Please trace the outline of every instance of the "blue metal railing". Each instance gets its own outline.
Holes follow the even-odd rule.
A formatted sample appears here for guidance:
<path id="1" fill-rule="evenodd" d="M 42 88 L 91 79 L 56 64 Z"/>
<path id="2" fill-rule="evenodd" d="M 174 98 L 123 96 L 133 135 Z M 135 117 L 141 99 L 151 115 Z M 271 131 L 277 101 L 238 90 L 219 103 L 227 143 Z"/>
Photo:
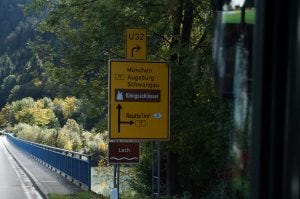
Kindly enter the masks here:
<path id="1" fill-rule="evenodd" d="M 31 154 L 33 156 L 53 167 L 74 179 L 87 186 L 90 191 L 91 185 L 91 155 L 85 155 L 78 153 L 57 148 L 39 144 L 19 139 L 7 133 L 8 140 L 12 143 Z"/>

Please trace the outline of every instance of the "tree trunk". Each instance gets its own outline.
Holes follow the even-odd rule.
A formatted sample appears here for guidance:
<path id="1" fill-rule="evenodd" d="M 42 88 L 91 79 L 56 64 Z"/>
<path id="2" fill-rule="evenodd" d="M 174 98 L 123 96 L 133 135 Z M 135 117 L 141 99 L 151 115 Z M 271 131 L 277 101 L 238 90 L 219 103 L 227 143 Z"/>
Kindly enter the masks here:
<path id="1" fill-rule="evenodd" d="M 170 57 L 170 64 L 172 68 L 177 67 L 178 67 L 178 49 L 180 42 L 180 28 L 182 23 L 183 1 L 184 0 L 177 0 L 176 4 L 176 8 L 174 13 L 173 16 L 174 17 L 172 39 L 170 47 L 171 56 Z M 167 185 L 167 193 L 169 196 L 173 196 L 177 194 L 178 192 L 178 184 L 177 171 L 178 159 L 177 157 L 178 155 L 171 151 L 168 151 L 167 156 L 167 160 L 166 171 L 167 177 L 166 181 Z M 171 140 L 173 140 L 176 133 L 173 129 L 171 135 Z M 172 92 L 173 94 L 176 89 L 177 88 L 173 88 L 171 92 L 171 98 L 172 96 Z M 172 117 L 172 112 L 171 114 L 171 119 Z"/>
<path id="2" fill-rule="evenodd" d="M 192 28 L 193 22 L 193 17 L 194 19 L 193 12 L 194 8 L 193 4 L 189 1 L 186 1 L 184 7 L 184 15 L 183 22 L 181 40 L 182 46 L 184 46 L 189 45 L 190 41 Z"/>
<path id="3" fill-rule="evenodd" d="M 193 21 L 193 4 L 189 1 L 178 0 L 177 3 L 176 12 L 174 13 L 173 34 L 173 38 L 170 46 L 170 50 L 172 53 L 170 59 L 171 64 L 172 68 L 182 67 L 182 60 L 186 58 L 185 50 L 189 48 L 190 41 Z M 170 196 L 178 195 L 180 192 L 180 183 L 178 177 L 178 161 L 179 157 L 177 153 L 173 151 L 169 151 L 167 155 L 167 194 Z M 172 96 L 178 96 L 178 92 L 181 93 L 182 89 L 186 89 L 184 87 L 180 87 L 176 88 L 176 86 L 172 88 Z M 177 129 L 172 128 L 171 136 L 171 140 L 178 136 Z M 176 118 L 172 120 L 180 123 L 180 118 Z M 173 109 L 180 108 L 175 105 L 171 107 L 175 108 Z M 177 83 L 171 85 L 182 85 Z M 179 75 L 175 73 L 174 76 Z M 172 118 L 177 117 L 173 115 Z"/>

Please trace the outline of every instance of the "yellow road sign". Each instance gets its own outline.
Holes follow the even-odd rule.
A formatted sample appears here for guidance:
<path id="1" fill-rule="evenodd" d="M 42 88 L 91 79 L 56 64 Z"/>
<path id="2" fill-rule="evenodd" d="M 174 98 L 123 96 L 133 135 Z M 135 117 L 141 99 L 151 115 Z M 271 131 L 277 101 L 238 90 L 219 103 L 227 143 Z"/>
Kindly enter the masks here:
<path id="1" fill-rule="evenodd" d="M 130 60 L 111 60 L 109 64 L 109 130 L 111 139 L 134 139 L 169 140 L 169 76 L 170 75 L 168 63 L 164 62 L 128 61 Z"/>
<path id="2" fill-rule="evenodd" d="M 147 36 L 146 29 L 127 29 L 126 32 L 126 59 L 135 60 L 146 60 L 147 44 Z"/>

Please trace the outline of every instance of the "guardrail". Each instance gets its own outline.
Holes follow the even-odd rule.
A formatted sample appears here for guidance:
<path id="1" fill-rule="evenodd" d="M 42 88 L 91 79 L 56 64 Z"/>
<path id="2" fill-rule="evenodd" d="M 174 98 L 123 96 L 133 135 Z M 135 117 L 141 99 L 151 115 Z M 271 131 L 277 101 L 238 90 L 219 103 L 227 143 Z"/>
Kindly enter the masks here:
<path id="1" fill-rule="evenodd" d="M 71 151 L 61 149 L 40 144 L 35 143 L 17 138 L 10 134 L 6 134 L 9 141 L 30 154 L 39 160 L 51 167 L 56 169 L 60 174 L 65 175 L 65 177 L 69 177 L 74 182 L 78 181 L 79 186 L 84 187 L 90 190 L 91 186 L 91 155 L 85 155 Z"/>

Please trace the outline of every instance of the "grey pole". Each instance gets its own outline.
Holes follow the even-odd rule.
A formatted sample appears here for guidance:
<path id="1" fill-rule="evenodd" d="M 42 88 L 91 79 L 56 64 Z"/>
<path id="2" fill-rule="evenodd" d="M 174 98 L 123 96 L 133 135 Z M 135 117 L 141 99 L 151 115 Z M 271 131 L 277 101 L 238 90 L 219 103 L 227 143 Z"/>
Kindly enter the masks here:
<path id="1" fill-rule="evenodd" d="M 157 145 L 157 160 L 158 158 L 157 163 L 158 178 L 157 187 L 158 192 L 157 194 L 157 198 L 159 199 L 160 197 L 160 143 L 158 140 Z"/>
<path id="2" fill-rule="evenodd" d="M 120 164 L 117 164 L 117 185 L 118 199 L 120 199 Z"/>
<path id="3" fill-rule="evenodd" d="M 152 168 L 152 188 L 153 196 L 155 199 L 159 199 L 160 197 L 160 142 L 154 142 L 153 145 L 153 151 Z"/>

